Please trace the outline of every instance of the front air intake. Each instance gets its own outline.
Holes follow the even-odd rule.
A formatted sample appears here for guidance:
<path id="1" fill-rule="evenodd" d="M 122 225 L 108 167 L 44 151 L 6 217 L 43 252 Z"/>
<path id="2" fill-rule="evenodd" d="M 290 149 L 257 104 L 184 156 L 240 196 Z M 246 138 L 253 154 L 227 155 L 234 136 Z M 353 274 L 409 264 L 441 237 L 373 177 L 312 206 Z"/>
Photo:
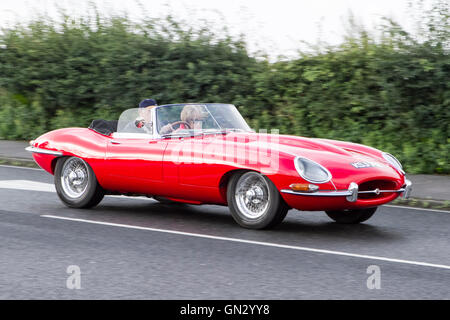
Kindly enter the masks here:
<path id="1" fill-rule="evenodd" d="M 371 181 L 367 181 L 359 185 L 359 190 L 358 199 L 378 199 L 388 197 L 392 195 L 398 187 L 395 182 L 387 180 L 373 180 Z"/>

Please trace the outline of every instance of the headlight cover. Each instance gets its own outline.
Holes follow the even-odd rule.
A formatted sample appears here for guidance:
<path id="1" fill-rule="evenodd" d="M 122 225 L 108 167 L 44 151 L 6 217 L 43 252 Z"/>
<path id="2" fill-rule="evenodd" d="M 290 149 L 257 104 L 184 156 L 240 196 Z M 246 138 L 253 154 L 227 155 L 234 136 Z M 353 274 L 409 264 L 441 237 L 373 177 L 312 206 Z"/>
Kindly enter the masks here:
<path id="1" fill-rule="evenodd" d="M 400 172 L 403 174 L 405 174 L 405 171 L 404 171 L 402 166 L 400 162 L 392 155 L 388 153 L 384 152 L 383 151 L 382 155 L 385 160 Z"/>
<path id="2" fill-rule="evenodd" d="M 318 184 L 325 183 L 331 180 L 332 177 L 330 172 L 326 168 L 319 164 L 313 161 L 306 158 L 300 157 L 296 157 L 294 160 L 295 167 L 300 176 L 304 179 L 309 182 Z"/>

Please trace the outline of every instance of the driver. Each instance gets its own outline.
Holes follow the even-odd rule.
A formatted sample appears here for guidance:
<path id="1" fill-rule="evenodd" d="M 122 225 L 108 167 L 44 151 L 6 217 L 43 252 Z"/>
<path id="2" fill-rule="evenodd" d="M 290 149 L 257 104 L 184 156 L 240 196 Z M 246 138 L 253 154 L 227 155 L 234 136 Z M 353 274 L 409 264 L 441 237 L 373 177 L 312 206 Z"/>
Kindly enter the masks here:
<path id="1" fill-rule="evenodd" d="M 172 132 L 174 133 L 184 129 L 202 129 L 202 121 L 208 117 L 208 113 L 203 111 L 201 105 L 186 105 L 182 110 L 180 116 L 181 121 L 178 121 L 174 123 L 170 123 L 161 128 L 161 134 L 167 134 Z M 175 130 L 174 126 L 179 123 L 179 127 Z"/>
<path id="2" fill-rule="evenodd" d="M 145 99 L 140 102 L 139 107 L 139 115 L 134 122 L 133 120 L 124 127 L 124 132 L 137 133 L 145 133 L 152 134 L 151 121 L 151 110 L 158 105 L 155 99 Z"/>

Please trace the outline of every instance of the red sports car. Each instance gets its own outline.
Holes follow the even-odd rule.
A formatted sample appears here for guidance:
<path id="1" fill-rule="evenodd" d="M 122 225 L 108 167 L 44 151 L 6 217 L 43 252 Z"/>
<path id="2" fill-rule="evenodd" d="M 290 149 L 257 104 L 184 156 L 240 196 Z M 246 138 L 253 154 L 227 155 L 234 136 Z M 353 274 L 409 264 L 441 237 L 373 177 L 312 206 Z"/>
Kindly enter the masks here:
<path id="1" fill-rule="evenodd" d="M 364 145 L 341 141 L 264 133 L 256 133 L 251 130 L 234 105 L 226 104 L 192 103 L 165 105 L 144 109 L 129 109 L 122 114 L 118 121 L 94 120 L 89 128 L 68 128 L 51 131 L 30 142 L 27 150 L 33 152 L 33 156 L 38 165 L 53 175 L 58 196 L 68 207 L 87 208 L 97 205 L 106 194 L 116 194 L 153 197 L 159 201 L 173 201 L 194 204 L 211 204 L 228 205 L 234 220 L 243 227 L 258 229 L 273 227 L 283 220 L 289 209 L 316 211 L 325 211 L 329 217 L 339 223 L 358 223 L 369 219 L 379 206 L 394 200 L 400 195 L 407 199 L 411 190 L 411 182 L 405 179 L 404 172 L 400 163 L 394 156 Z"/>

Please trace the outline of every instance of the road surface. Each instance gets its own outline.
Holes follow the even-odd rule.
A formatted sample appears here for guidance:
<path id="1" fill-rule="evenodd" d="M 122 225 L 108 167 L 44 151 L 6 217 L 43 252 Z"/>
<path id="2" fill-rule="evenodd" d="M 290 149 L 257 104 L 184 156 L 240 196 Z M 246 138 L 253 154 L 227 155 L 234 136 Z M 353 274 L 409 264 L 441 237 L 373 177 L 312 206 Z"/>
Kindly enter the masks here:
<path id="1" fill-rule="evenodd" d="M 4 166 L 0 166 L 0 299 L 450 299 L 450 213 L 443 211 L 384 206 L 366 223 L 359 225 L 339 225 L 334 223 L 322 212 L 303 212 L 291 210 L 283 223 L 276 230 L 260 231 L 243 229 L 234 222 L 227 208 L 218 206 L 164 205 L 148 198 L 106 197 L 96 208 L 87 210 L 70 209 L 63 205 L 54 191 L 52 176 L 41 170 Z"/>

